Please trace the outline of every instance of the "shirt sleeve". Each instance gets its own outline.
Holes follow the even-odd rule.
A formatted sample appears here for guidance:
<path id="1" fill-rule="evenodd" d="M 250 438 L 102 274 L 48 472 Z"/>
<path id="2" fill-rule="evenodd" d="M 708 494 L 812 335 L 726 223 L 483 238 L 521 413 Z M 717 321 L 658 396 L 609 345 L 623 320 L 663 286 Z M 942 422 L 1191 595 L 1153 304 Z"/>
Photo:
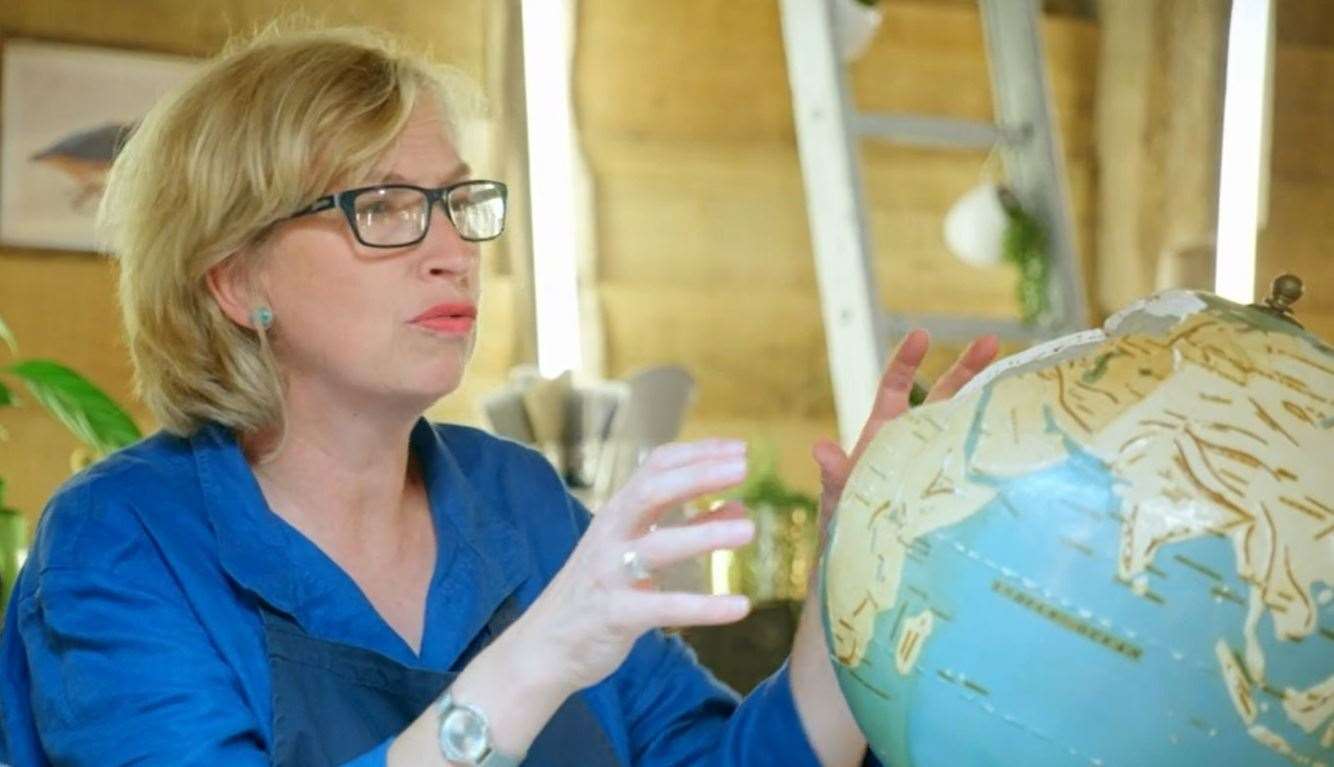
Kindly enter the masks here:
<path id="1" fill-rule="evenodd" d="M 653 630 L 640 639 L 614 679 L 627 721 L 633 764 L 656 767 L 668 765 L 763 765 L 775 767 L 818 767 L 819 763 L 797 715 L 786 664 L 742 700 L 698 664 L 692 651 L 679 638 Z"/>
<path id="2" fill-rule="evenodd" d="M 59 765 L 169 764 L 174 765 L 269 765 L 270 760 L 259 723 L 242 697 L 232 671 L 213 650 L 210 641 L 183 605 L 89 571 L 48 570 L 43 575 L 39 592 L 20 606 L 19 623 L 30 663 L 34 720 L 48 758 Z M 384 767 L 391 739 L 349 763 L 345 767 Z"/>
<path id="3" fill-rule="evenodd" d="M 172 764 L 181 765 L 267 765 L 262 733 L 232 674 L 182 600 L 176 601 L 128 582 L 126 577 L 99 570 L 48 569 L 41 573 L 38 589 L 19 605 L 18 623 L 29 666 L 33 718 L 47 756 L 54 764 L 69 765 Z"/>

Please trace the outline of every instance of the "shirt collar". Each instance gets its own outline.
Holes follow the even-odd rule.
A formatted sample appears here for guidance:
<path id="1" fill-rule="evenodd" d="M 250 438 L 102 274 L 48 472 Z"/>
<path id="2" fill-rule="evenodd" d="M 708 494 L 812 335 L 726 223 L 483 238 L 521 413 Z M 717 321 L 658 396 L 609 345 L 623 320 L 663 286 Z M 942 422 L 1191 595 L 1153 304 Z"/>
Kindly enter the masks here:
<path id="1" fill-rule="evenodd" d="M 331 593 L 351 583 L 308 539 L 270 510 L 232 430 L 217 424 L 208 424 L 190 438 L 208 518 L 216 535 L 220 561 L 229 576 L 263 601 L 289 615 L 313 634 L 360 644 L 365 621 L 347 611 L 364 602 Z M 409 443 L 423 470 L 437 541 L 437 561 L 430 588 L 422 654 L 451 658 L 463 650 L 503 601 L 531 572 L 533 565 L 529 549 L 513 521 L 489 506 L 465 473 L 443 435 L 423 418 L 413 428 Z M 379 621 L 392 638 L 378 644 L 397 642 L 410 655 L 407 645 Z M 434 616 L 430 606 L 447 600 L 448 610 Z M 432 635 L 437 618 L 450 624 Z M 436 646 L 443 642 L 458 643 L 457 647 Z"/>

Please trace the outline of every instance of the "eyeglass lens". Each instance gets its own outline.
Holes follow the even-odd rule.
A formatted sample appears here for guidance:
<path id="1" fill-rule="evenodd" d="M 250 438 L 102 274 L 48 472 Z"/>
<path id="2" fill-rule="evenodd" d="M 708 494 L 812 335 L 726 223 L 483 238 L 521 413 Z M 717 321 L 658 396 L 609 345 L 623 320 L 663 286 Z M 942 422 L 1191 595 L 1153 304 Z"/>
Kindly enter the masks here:
<path id="1" fill-rule="evenodd" d="M 451 218 L 463 238 L 471 240 L 487 240 L 497 237 L 503 229 L 506 205 L 503 191 L 498 185 L 490 183 L 475 183 L 453 188 L 446 197 L 446 204 L 449 209 Z"/>
<path id="2" fill-rule="evenodd" d="M 426 230 L 430 214 L 429 202 L 425 193 L 417 189 L 397 187 L 385 187 L 363 191 L 353 201 L 354 216 L 360 238 L 367 244 L 385 246 L 406 245 L 420 240 Z M 452 222 L 463 239 L 474 241 L 493 239 L 500 234 L 504 224 L 505 200 L 499 185 L 481 182 L 456 186 L 447 193 L 445 201 Z"/>

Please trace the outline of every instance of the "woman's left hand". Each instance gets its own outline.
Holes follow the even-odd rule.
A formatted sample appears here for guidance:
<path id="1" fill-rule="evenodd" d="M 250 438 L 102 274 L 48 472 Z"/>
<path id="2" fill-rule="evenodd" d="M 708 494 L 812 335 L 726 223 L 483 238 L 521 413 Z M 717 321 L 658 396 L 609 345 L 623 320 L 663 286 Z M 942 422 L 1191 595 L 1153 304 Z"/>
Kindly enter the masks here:
<path id="1" fill-rule="evenodd" d="M 813 447 L 812 454 L 820 468 L 821 480 L 820 516 L 822 535 L 829 522 L 853 467 L 883 426 L 909 409 L 909 398 L 917 370 L 925 356 L 930 344 L 929 335 L 925 330 L 918 329 L 908 334 L 901 343 L 882 375 L 871 412 L 850 455 L 844 453 L 836 442 L 826 439 L 818 441 Z M 965 349 L 947 372 L 938 379 L 927 395 L 925 403 L 949 399 L 991 362 L 999 349 L 996 336 L 984 336 L 975 340 Z"/>
<path id="2" fill-rule="evenodd" d="M 803 725 L 823 765 L 859 764 L 866 745 L 844 701 L 834 675 L 820 614 L 820 596 L 813 578 L 803 609 L 790 660 L 793 693 Z M 882 427 L 909 408 L 909 397 L 917 370 L 930 347 L 928 334 L 923 330 L 915 330 L 904 338 L 883 373 L 872 409 L 852 453 L 847 455 L 833 440 L 822 440 L 813 445 L 812 454 L 820 468 L 822 488 L 820 502 L 821 547 L 823 551 L 825 532 L 854 465 Z M 996 336 L 984 336 L 971 343 L 928 393 L 927 402 L 948 399 L 990 363 L 998 351 Z"/>

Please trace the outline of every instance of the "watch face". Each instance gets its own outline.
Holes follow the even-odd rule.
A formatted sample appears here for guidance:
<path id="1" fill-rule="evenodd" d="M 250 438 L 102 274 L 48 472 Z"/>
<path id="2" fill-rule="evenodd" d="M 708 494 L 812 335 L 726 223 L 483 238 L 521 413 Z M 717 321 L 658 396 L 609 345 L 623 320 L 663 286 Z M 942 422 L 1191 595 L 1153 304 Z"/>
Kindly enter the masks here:
<path id="1" fill-rule="evenodd" d="M 446 713 L 441 724 L 440 736 L 441 744 L 447 758 L 476 764 L 486 754 L 488 747 L 485 721 L 480 714 L 469 707 L 456 705 Z"/>

